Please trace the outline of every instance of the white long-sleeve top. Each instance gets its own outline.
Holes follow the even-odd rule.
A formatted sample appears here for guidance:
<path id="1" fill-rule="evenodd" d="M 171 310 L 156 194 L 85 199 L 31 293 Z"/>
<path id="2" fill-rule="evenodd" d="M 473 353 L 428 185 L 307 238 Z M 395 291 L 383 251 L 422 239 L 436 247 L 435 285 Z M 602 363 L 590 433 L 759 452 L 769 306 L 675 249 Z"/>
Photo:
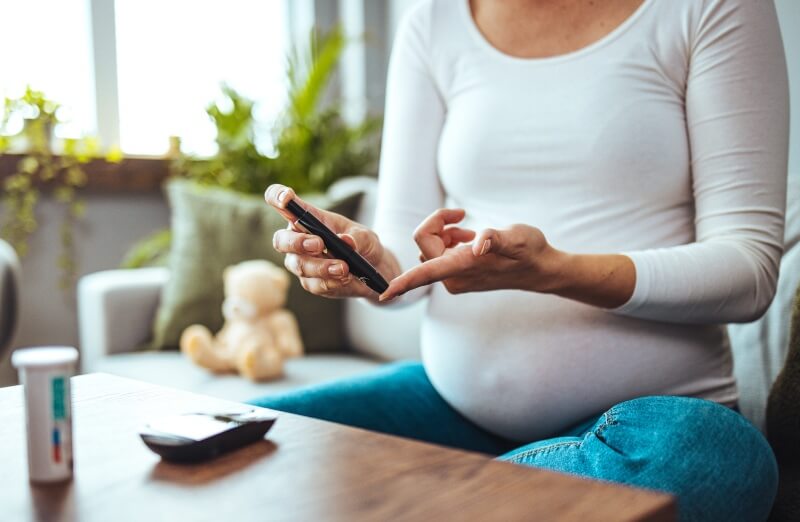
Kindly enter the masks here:
<path id="1" fill-rule="evenodd" d="M 646 395 L 680 395 L 700 397 L 731 405 L 738 399 L 723 323 L 750 321 L 762 314 L 774 295 L 782 247 L 788 147 L 788 93 L 785 58 L 772 0 L 646 0 L 625 22 L 598 41 L 575 52 L 543 59 L 520 59 L 502 53 L 485 40 L 472 19 L 467 0 L 424 0 L 407 15 L 398 30 L 389 71 L 376 232 L 406 270 L 418 262 L 418 250 L 412 239 L 413 230 L 428 214 L 443 206 L 463 207 L 468 212 L 463 226 L 476 230 L 522 223 L 539 227 L 555 248 L 575 253 L 626 253 L 637 268 L 635 291 L 627 304 L 609 311 L 551 295 L 506 290 L 452 295 L 439 283 L 404 297 L 429 295 L 421 342 L 424 365 L 433 384 L 446 401 L 472 421 L 497 434 L 525 442 L 546 437 L 622 401 Z"/>

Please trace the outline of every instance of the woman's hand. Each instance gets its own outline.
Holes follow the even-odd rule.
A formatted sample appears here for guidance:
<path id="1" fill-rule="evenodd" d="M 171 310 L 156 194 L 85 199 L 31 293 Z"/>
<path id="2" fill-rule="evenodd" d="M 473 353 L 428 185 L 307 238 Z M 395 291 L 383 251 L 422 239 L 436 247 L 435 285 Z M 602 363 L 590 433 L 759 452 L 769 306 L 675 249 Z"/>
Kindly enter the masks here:
<path id="1" fill-rule="evenodd" d="M 381 301 L 389 300 L 410 290 L 439 281 L 453 294 L 478 291 L 512 289 L 555 294 L 589 304 L 607 308 L 619 307 L 629 299 L 635 286 L 635 267 L 629 257 L 618 254 L 569 254 L 552 248 L 539 228 L 517 223 L 506 229 L 486 229 L 479 233 L 454 226 L 466 215 L 461 209 L 440 209 L 427 218 L 416 230 L 414 238 L 420 249 L 422 263 L 390 281 L 389 287 L 380 297 Z M 461 244 L 473 240 L 472 244 Z"/>
<path id="2" fill-rule="evenodd" d="M 427 218 L 415 231 L 414 238 L 420 249 L 422 263 L 391 281 L 388 289 L 381 295 L 380 300 L 384 301 L 418 287 L 441 281 L 450 293 L 459 293 L 503 289 L 521 289 L 542 292 L 548 292 L 554 284 L 563 254 L 550 246 L 541 231 L 533 227 L 519 224 L 503 230 L 485 229 L 480 234 L 453 225 L 463 219 L 465 212 L 460 209 L 440 209 Z M 462 244 L 474 239 L 471 245 Z"/>
<path id="3" fill-rule="evenodd" d="M 315 208 L 296 196 L 292 189 L 283 185 L 273 184 L 265 192 L 265 200 L 286 218 L 289 223 L 287 229 L 277 231 L 273 238 L 273 245 L 276 250 L 285 254 L 284 265 L 291 272 L 300 278 L 303 288 L 311 293 L 327 297 L 365 297 L 377 299 L 377 294 L 350 274 L 348 264 L 344 261 L 332 258 L 325 253 L 325 245 L 319 236 L 309 234 L 294 225 L 296 218 L 285 208 L 289 201 L 294 200 L 316 217 L 377 269 L 384 277 L 391 278 L 399 274 L 399 267 L 394 257 L 384 249 L 375 233 L 363 226 L 339 214 Z"/>

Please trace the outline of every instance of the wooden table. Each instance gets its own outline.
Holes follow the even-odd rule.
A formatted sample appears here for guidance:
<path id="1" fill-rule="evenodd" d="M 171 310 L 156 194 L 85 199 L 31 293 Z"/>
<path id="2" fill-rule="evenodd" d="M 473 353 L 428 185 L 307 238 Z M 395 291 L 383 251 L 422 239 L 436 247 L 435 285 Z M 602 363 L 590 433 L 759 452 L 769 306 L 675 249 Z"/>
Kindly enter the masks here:
<path id="1" fill-rule="evenodd" d="M 110 521 L 114 520 L 227 522 L 245 520 L 279 521 L 358 520 L 497 520 L 663 521 L 675 518 L 675 504 L 668 496 L 495 461 L 483 455 L 459 451 L 282 413 L 265 440 L 203 464 L 179 465 L 162 462 L 143 445 L 135 430 L 147 420 L 164 415 L 209 409 L 219 411 L 243 405 L 104 374 L 92 374 L 73 378 L 75 477 L 62 485 L 31 486 L 27 477 L 22 390 L 19 386 L 0 389 L 0 516 L 3 521 L 50 520 Z"/>

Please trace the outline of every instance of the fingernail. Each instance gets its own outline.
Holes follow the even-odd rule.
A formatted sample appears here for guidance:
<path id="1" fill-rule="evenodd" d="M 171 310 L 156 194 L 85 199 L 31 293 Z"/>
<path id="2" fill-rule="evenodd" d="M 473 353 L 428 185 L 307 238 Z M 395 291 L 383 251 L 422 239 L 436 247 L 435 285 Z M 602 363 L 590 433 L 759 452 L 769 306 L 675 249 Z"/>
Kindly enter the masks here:
<path id="1" fill-rule="evenodd" d="M 284 189 L 284 190 L 280 192 L 277 198 L 279 202 L 283 202 L 288 194 L 288 190 L 286 189 Z"/>
<path id="2" fill-rule="evenodd" d="M 344 271 L 343 266 L 340 264 L 332 264 L 328 269 L 329 274 L 339 276 L 339 275 L 343 275 Z"/>
<path id="3" fill-rule="evenodd" d="M 305 250 L 309 252 L 314 252 L 318 250 L 319 250 L 319 244 L 318 240 L 314 239 L 305 239 L 302 244 L 302 245 L 304 249 Z"/>
<path id="4" fill-rule="evenodd" d="M 485 255 L 489 250 L 491 245 L 491 241 L 490 239 L 486 239 L 483 243 L 479 255 Z"/>

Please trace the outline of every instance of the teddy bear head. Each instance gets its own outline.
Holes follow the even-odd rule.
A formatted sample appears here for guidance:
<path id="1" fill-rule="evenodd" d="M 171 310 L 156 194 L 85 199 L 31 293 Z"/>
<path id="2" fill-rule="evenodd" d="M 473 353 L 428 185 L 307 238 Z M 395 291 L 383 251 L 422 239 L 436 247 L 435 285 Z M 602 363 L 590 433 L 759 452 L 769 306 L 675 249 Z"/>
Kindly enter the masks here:
<path id="1" fill-rule="evenodd" d="M 223 306 L 223 313 L 226 319 L 251 319 L 262 316 L 283 307 L 286 301 L 290 280 L 286 271 L 272 263 L 264 260 L 252 260 L 233 265 L 225 269 L 223 276 L 224 281 L 225 299 Z"/>

